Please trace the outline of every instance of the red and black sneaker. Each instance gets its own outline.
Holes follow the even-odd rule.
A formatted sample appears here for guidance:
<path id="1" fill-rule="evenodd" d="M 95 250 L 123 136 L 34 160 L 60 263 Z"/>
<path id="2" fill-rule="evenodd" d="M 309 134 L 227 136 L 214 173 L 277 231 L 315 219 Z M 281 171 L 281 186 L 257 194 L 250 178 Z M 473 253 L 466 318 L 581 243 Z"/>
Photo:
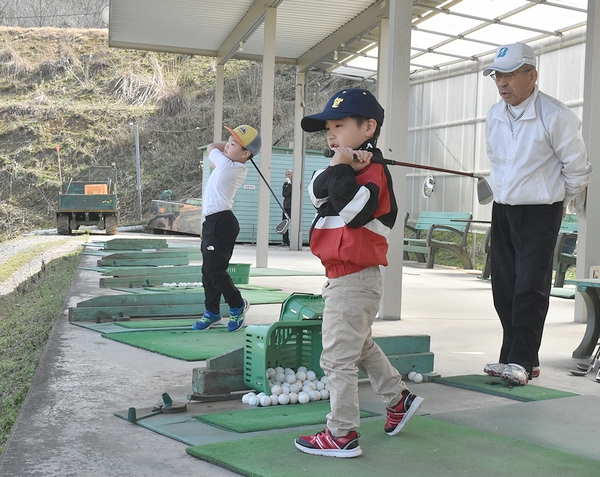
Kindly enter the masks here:
<path id="1" fill-rule="evenodd" d="M 423 401 L 424 399 L 411 393 L 407 390 L 402 392 L 402 397 L 399 403 L 393 407 L 386 407 L 387 415 L 387 420 L 384 429 L 387 434 L 391 436 L 397 435 L 405 425 L 413 416 Z"/>
<path id="2" fill-rule="evenodd" d="M 351 431 L 347 436 L 341 437 L 334 437 L 329 430 L 326 429 L 316 434 L 309 436 L 301 436 L 295 440 L 296 447 L 301 451 L 309 454 L 326 456 L 347 458 L 356 457 L 362 454 L 362 450 L 359 445 L 358 439 L 360 435 L 355 431 Z"/>

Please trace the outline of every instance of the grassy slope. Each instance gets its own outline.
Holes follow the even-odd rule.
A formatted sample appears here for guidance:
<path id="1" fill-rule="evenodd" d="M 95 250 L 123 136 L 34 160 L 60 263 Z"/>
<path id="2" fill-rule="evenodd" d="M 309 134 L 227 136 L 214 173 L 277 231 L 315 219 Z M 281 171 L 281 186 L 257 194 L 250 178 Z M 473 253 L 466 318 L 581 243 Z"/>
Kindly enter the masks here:
<path id="1" fill-rule="evenodd" d="M 0 307 L 0 454 L 22 405 L 53 325 L 67 295 L 73 275 L 79 263 L 79 252 L 50 262 L 45 269 L 20 286 L 12 293 L 2 299 L 2 307 Z"/>
<path id="2" fill-rule="evenodd" d="M 134 129 L 131 124 L 139 124 L 143 212 L 148 212 L 150 200 L 158 198 L 163 190 L 171 189 L 175 200 L 201 196 L 202 171 L 197 168 L 202 160 L 198 148 L 212 142 L 213 129 L 215 66 L 212 58 L 108 48 L 107 31 L 45 28 L 28 29 L 0 27 L 0 241 L 33 229 L 53 227 L 60 180 L 85 180 L 88 166 L 116 164 L 118 171 L 119 211 L 122 224 L 134 223 L 138 218 L 138 208 Z M 246 123 L 260 125 L 261 64 L 231 61 L 226 64 L 224 123 L 230 125 Z M 273 136 L 283 145 L 293 140 L 293 117 L 295 86 L 295 68 L 290 66 L 277 66 L 276 73 Z M 309 77 L 307 105 L 308 112 L 319 110 L 332 93 L 352 83 L 335 78 Z M 323 136 L 313 134 L 308 141 L 318 141 L 315 146 L 322 147 Z"/>

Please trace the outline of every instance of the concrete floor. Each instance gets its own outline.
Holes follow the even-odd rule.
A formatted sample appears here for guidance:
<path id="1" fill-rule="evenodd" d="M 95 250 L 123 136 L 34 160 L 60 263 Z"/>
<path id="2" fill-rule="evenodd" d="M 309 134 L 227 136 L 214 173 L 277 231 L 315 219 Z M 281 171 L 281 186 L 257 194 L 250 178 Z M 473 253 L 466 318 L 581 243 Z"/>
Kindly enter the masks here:
<path id="1" fill-rule="evenodd" d="M 85 255 L 72 283 L 68 298 L 54 328 L 24 405 L 0 461 L 0 475 L 4 477 L 103 476 L 163 476 L 168 475 L 231 476 L 236 474 L 186 455 L 186 445 L 115 417 L 112 413 L 131 407 L 150 407 L 161 400 L 162 392 L 168 392 L 175 402 L 185 401 L 191 390 L 192 368 L 203 366 L 204 362 L 183 362 L 107 340 L 98 333 L 69 323 L 67 319 L 67 308 L 94 296 L 117 292 L 98 288 L 99 273 L 84 268 L 95 266 L 97 256 Z M 501 328 L 493 308 L 489 281 L 479 280 L 477 272 L 437 267 L 431 271 L 408 261 L 403 268 L 402 321 L 375 321 L 373 335 L 426 334 L 431 336 L 431 349 L 435 356 L 434 372 L 444 376 L 481 373 L 484 365 L 497 359 L 501 338 Z M 595 373 L 582 377 L 571 376 L 568 372 L 577 362 L 570 356 L 583 337 L 586 325 L 573 320 L 574 300 L 552 298 L 541 353 L 541 375 L 532 384 L 582 394 L 581 407 L 600 402 L 600 384 L 594 380 Z M 467 422 L 487 430 L 498 428 L 497 422 L 504 422 L 503 427 L 518 428 L 521 421 L 517 417 L 511 425 L 507 406 L 516 404 L 512 400 L 432 383 L 410 384 L 410 390 L 426 398 L 418 414 L 429 414 L 453 422 Z M 325 279 L 321 264 L 307 249 L 300 252 L 274 246 L 269 248 L 269 267 L 314 272 L 316 276 L 268 277 L 251 277 L 250 284 L 276 286 L 287 292 L 320 293 Z M 577 413 L 577 406 L 567 407 L 570 417 L 565 425 L 572 426 L 547 445 L 568 451 L 577 446 L 576 439 L 588 443 L 597 442 L 592 434 L 597 427 L 585 425 L 587 413 Z M 280 305 L 255 305 L 247 313 L 247 324 L 270 323 L 279 319 Z M 231 262 L 255 264 L 256 248 L 248 245 L 237 245 Z M 197 238 L 169 237 L 169 243 L 200 244 Z M 368 385 L 361 387 L 361 400 L 371 400 L 374 396 Z M 191 405 L 192 406 L 245 406 L 240 403 Z M 104 235 L 92 235 L 92 241 L 106 241 Z M 525 407 L 514 416 L 530 415 Z M 137 237 L 133 233 L 118 237 Z"/>

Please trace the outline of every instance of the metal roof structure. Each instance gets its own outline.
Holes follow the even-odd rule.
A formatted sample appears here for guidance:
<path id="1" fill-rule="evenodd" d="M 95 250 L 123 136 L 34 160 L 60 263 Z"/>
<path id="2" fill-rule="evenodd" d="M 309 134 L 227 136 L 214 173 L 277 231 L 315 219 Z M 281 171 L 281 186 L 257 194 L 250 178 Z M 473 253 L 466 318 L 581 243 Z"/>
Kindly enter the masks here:
<path id="1" fill-rule="evenodd" d="M 311 71 L 360 79 L 376 79 L 380 31 L 378 22 L 389 15 L 389 2 L 385 0 L 250 0 L 173 0 L 165 2 L 159 0 L 127 1 L 111 0 L 109 18 L 109 46 L 210 56 L 223 63 L 232 58 L 261 61 L 264 50 L 264 8 L 277 8 L 276 44 L 275 48 L 276 62 L 296 65 L 302 73 Z M 549 37 L 559 37 L 572 30 L 585 27 L 587 15 L 587 0 L 412 0 L 411 72 L 436 71 L 461 62 L 476 62 L 495 51 L 499 45 L 516 41 L 532 42 Z"/>
<path id="2" fill-rule="evenodd" d="M 378 98 L 386 108 L 386 125 L 379 140 L 383 151 L 407 151 L 409 95 L 412 80 L 432 81 L 439 74 L 461 69 L 460 65 L 473 65 L 463 70 L 481 71 L 491 62 L 493 53 L 499 45 L 520 41 L 539 44 L 546 39 L 580 36 L 585 38 L 582 131 L 593 164 L 596 150 L 600 150 L 600 136 L 594 132 L 600 127 L 600 84 L 594 81 L 600 74 L 600 0 L 327 0 L 168 0 L 109 0 L 109 46 L 207 56 L 216 58 L 215 141 L 221 137 L 223 116 L 223 65 L 230 59 L 263 61 L 263 85 L 261 101 L 261 134 L 266 145 L 272 142 L 274 63 L 294 64 L 297 69 L 294 144 L 294 177 L 301 177 L 303 165 L 303 135 L 299 126 L 305 107 L 304 96 L 307 73 L 340 75 L 361 80 L 377 81 Z M 592 176 L 587 192 L 587 208 L 580 222 L 576 276 L 586 277 L 590 266 L 600 263 L 600 248 L 585 245 L 600 236 L 600 216 L 596 208 L 600 201 L 600 180 Z M 388 238 L 393 245 L 388 252 L 389 266 L 385 268 L 383 297 L 379 315 L 385 319 L 399 319 L 401 304 L 403 229 L 395 226 Z M 257 232 L 257 266 L 267 267 L 269 192 L 259 187 Z M 399 210 L 404 210 L 405 176 L 395 171 L 394 183 Z M 271 150 L 263 148 L 260 167 L 269 181 L 270 176 Z M 295 181 L 291 212 L 299 215 L 300 185 Z M 299 220 L 292 218 L 291 246 L 298 246 Z M 576 315 L 581 315 L 582 301 L 576 302 Z"/>

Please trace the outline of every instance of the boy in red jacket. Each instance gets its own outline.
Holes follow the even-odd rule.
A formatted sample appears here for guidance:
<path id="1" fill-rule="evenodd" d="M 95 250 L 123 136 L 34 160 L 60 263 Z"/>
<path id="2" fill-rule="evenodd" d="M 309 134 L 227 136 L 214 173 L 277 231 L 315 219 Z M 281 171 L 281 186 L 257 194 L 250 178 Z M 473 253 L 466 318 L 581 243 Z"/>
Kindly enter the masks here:
<path id="1" fill-rule="evenodd" d="M 310 248 L 326 268 L 327 281 L 322 290 L 325 306 L 323 314 L 322 334 L 323 350 L 319 364 L 329 379 L 331 412 L 327 416 L 327 429 L 312 436 L 301 436 L 294 441 L 297 449 L 310 454 L 339 457 L 355 457 L 362 454 L 356 430 L 360 423 L 358 396 L 358 370 L 367 374 L 375 392 L 381 396 L 387 411 L 387 420 L 383 430 L 390 436 L 396 435 L 416 412 L 424 399 L 409 392 L 400 375 L 377 344 L 372 340 L 371 327 L 378 312 L 382 288 L 380 266 L 387 266 L 388 235 L 396 220 L 397 210 L 390 173 L 386 166 L 375 161 L 384 158 L 376 143 L 384 117 L 384 110 L 372 94 L 364 89 L 353 88 L 336 93 L 329 101 L 322 113 L 303 117 L 301 127 L 308 132 L 326 130 L 328 147 L 334 152 L 328 168 L 315 173 L 308 188 L 311 200 L 318 212 L 310 230 Z"/>

